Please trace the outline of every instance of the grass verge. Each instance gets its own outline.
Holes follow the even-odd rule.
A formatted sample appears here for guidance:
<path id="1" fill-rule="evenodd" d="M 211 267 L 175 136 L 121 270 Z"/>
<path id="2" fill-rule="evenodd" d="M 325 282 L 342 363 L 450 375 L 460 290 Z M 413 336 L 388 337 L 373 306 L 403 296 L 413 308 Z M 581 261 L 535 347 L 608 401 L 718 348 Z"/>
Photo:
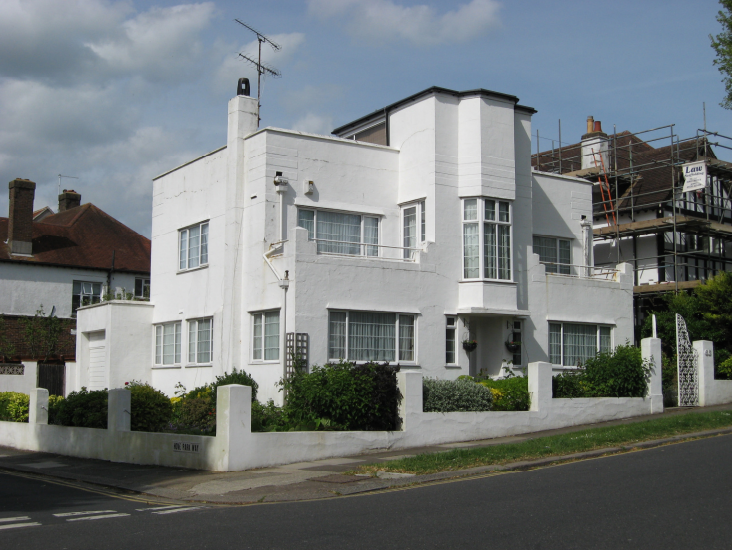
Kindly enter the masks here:
<path id="1" fill-rule="evenodd" d="M 662 418 L 614 426 L 594 428 L 559 435 L 543 437 L 512 444 L 501 444 L 485 447 L 452 450 L 444 452 L 422 454 L 385 463 L 363 465 L 356 470 L 359 473 L 374 473 L 382 471 L 422 474 L 466 469 L 479 466 L 494 465 L 553 456 L 558 456 L 610 447 L 614 447 L 690 433 L 732 426 L 732 411 L 715 411 L 702 413 L 688 413 Z"/>

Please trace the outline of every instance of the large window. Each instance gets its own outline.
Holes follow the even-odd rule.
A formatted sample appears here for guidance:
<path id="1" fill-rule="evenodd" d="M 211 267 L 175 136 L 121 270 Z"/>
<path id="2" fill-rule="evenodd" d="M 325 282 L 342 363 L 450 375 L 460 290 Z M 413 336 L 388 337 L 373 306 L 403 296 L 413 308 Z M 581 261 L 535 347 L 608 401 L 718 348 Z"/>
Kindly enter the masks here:
<path id="1" fill-rule="evenodd" d="M 331 311 L 329 317 L 329 348 L 328 355 L 330 359 L 344 359 L 354 361 L 402 361 L 411 362 L 415 361 L 415 316 L 394 313 L 345 311 Z"/>
<path id="2" fill-rule="evenodd" d="M 212 328 L 212 318 L 205 319 L 196 319 L 188 321 L 188 363 L 193 364 L 210 364 L 212 361 L 212 343 L 213 339 Z"/>
<path id="3" fill-rule="evenodd" d="M 453 365 L 457 364 L 456 332 L 457 332 L 457 317 L 448 316 L 446 319 L 446 365 Z"/>
<path id="4" fill-rule="evenodd" d="M 72 308 L 72 315 L 74 315 L 77 309 L 82 306 L 94 304 L 101 302 L 102 287 L 102 283 L 78 281 L 73 281 Z"/>
<path id="5" fill-rule="evenodd" d="M 184 270 L 196 268 L 208 264 L 208 230 L 209 224 L 206 222 L 179 231 L 179 270 Z"/>
<path id="6" fill-rule="evenodd" d="M 610 326 L 568 323 L 549 323 L 549 357 L 551 363 L 566 366 L 576 366 L 595 356 L 599 352 L 610 352 L 612 348 L 612 330 Z"/>
<path id="7" fill-rule="evenodd" d="M 172 365 L 181 363 L 181 322 L 174 322 L 172 323 L 161 324 L 155 326 L 155 365 Z"/>
<path id="8" fill-rule="evenodd" d="M 355 255 L 378 256 L 379 232 L 379 217 L 320 210 L 298 209 L 298 226 L 307 229 L 309 239 L 317 241 L 317 249 L 319 253 L 325 253 Z"/>
<path id="9" fill-rule="evenodd" d="M 426 237 L 425 200 L 403 207 L 402 212 L 402 226 L 404 254 L 404 258 L 410 258 L 415 251 L 414 249 L 418 248 L 418 244 L 424 242 Z"/>
<path id="10" fill-rule="evenodd" d="M 252 359 L 256 361 L 279 361 L 279 311 L 269 311 L 252 314 Z"/>
<path id="11" fill-rule="evenodd" d="M 472 198 L 463 200 L 463 278 L 468 279 L 486 279 L 511 280 L 511 204 L 506 201 L 497 201 L 492 199 Z"/>
<path id="12" fill-rule="evenodd" d="M 539 254 L 541 262 L 545 263 L 545 269 L 547 273 L 571 274 L 571 240 L 563 239 L 535 235 L 533 238 L 533 252 Z"/>

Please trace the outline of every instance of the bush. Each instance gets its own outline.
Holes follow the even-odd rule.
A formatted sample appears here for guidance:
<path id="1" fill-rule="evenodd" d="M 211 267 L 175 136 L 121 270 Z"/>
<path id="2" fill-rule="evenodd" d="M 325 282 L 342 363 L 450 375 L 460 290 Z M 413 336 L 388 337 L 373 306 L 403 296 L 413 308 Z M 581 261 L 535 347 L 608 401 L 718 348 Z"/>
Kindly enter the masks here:
<path id="1" fill-rule="evenodd" d="M 132 380 L 127 387 L 131 394 L 131 431 L 159 432 L 168 427 L 172 416 L 173 408 L 171 401 L 165 394 L 146 383 Z"/>
<path id="2" fill-rule="evenodd" d="M 504 378 L 495 380 L 489 379 L 481 380 L 479 383 L 491 390 L 493 399 L 492 410 L 497 411 L 528 411 L 530 407 L 530 395 L 528 389 L 528 378 L 525 376 L 509 376 Z"/>
<path id="3" fill-rule="evenodd" d="M 284 413 L 289 423 L 294 426 L 327 427 L 332 429 L 355 430 L 394 430 L 399 428 L 398 409 L 402 396 L 398 388 L 396 374 L 400 367 L 391 367 L 387 364 L 369 363 L 357 366 L 351 363 L 341 361 L 337 364 L 329 363 L 321 367 L 314 366 L 312 372 L 297 371 L 288 379 L 280 382 L 281 387 L 286 391 L 287 403 Z"/>
<path id="4" fill-rule="evenodd" d="M 275 405 L 271 398 L 266 404 L 262 404 L 258 401 L 252 402 L 252 416 L 251 429 L 255 432 L 264 432 L 283 431 L 288 427 L 287 420 L 283 408 Z"/>
<path id="5" fill-rule="evenodd" d="M 17 392 L 0 392 L 0 421 L 21 422 L 28 422 L 29 414 L 29 395 Z"/>
<path id="6" fill-rule="evenodd" d="M 717 377 L 715 378 L 726 380 L 732 380 L 732 357 L 731 357 L 720 363 L 717 368 Z"/>
<path id="7" fill-rule="evenodd" d="M 61 404 L 64 400 L 64 396 L 53 395 L 49 395 L 48 416 L 48 424 L 58 424 L 56 417 Z"/>
<path id="8" fill-rule="evenodd" d="M 71 426 L 105 429 L 107 428 L 108 402 L 108 392 L 105 390 L 93 391 L 89 391 L 83 386 L 79 392 L 73 392 L 60 402 L 56 411 L 54 420 L 56 424 Z"/>
<path id="9" fill-rule="evenodd" d="M 455 380 L 439 380 L 427 378 L 423 380 L 423 412 L 487 411 L 492 409 L 493 395 L 490 389 L 469 379 Z"/>
<path id="10" fill-rule="evenodd" d="M 650 363 L 642 359 L 640 349 L 627 344 L 619 346 L 609 353 L 601 353 L 594 357 L 587 360 L 583 366 L 576 370 L 563 373 L 553 379 L 553 394 L 555 398 L 580 397 L 645 397 L 647 390 L 647 380 L 650 373 Z"/>

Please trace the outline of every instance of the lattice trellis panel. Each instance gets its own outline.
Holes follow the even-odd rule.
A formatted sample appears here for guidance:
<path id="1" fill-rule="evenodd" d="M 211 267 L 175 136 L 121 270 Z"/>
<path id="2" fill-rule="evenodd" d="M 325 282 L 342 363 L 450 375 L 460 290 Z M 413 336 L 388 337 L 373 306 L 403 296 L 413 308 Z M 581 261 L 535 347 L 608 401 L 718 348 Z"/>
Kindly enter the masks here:
<path id="1" fill-rule="evenodd" d="M 685 321 L 681 315 L 676 314 L 677 365 L 678 369 L 678 406 L 699 406 L 698 389 L 698 368 L 697 370 L 698 358 L 696 352 L 692 346 Z"/>
<path id="2" fill-rule="evenodd" d="M 308 333 L 287 333 L 286 338 L 287 347 L 286 368 L 287 376 L 290 377 L 294 372 L 294 358 L 298 358 L 300 362 L 300 368 L 307 372 L 309 368 L 309 337 Z"/>
<path id="3" fill-rule="evenodd" d="M 4 364 L 0 363 L 0 375 L 24 375 L 24 364 Z"/>

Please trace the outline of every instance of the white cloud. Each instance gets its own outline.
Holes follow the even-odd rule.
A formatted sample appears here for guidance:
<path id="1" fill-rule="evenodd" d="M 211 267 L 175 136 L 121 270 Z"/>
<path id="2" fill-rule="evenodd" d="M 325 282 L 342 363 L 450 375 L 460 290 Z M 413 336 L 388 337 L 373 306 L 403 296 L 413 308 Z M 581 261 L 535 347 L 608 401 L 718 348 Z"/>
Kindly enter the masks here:
<path id="1" fill-rule="evenodd" d="M 425 4 L 402 6 L 390 0 L 309 0 L 309 8 L 311 13 L 324 19 L 333 18 L 340 18 L 348 21 L 348 30 L 355 35 L 368 40 L 372 45 L 396 39 L 402 39 L 419 46 L 466 42 L 485 33 L 499 24 L 498 13 L 502 5 L 495 0 L 472 0 L 447 13 L 438 14 L 435 9 Z"/>
<path id="2" fill-rule="evenodd" d="M 304 116 L 297 120 L 292 126 L 293 131 L 294 130 L 323 135 L 330 135 L 333 128 L 333 118 L 330 116 L 324 116 L 309 112 Z"/>

